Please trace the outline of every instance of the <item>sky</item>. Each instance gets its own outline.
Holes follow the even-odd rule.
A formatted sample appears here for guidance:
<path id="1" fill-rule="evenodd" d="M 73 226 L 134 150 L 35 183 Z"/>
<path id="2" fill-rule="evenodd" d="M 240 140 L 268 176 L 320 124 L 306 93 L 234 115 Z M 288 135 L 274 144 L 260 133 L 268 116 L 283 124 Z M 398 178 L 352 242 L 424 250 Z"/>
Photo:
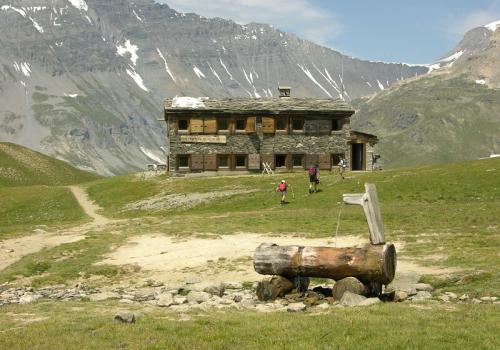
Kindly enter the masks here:
<path id="1" fill-rule="evenodd" d="M 254 22 L 270 24 L 281 30 L 295 34 L 300 37 L 331 48 L 353 57 L 377 61 L 415 63 L 431 63 L 445 56 L 460 40 L 468 30 L 500 19 L 500 0 L 327 0 L 163 0 L 158 0 L 181 12 L 193 12 L 206 17 L 219 17 L 233 20 L 238 23 L 243 24 Z"/>

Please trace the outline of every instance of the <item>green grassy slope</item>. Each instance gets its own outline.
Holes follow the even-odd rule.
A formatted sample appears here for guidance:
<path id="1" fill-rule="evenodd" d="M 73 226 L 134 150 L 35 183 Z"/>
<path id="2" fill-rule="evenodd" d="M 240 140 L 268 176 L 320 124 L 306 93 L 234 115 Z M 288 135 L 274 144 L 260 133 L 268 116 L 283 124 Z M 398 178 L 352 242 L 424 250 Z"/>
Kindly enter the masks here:
<path id="1" fill-rule="evenodd" d="M 42 185 L 49 185 L 53 186 L 60 185 L 66 185 L 90 181 L 99 178 L 98 175 L 77 169 L 70 165 L 62 161 L 47 156 L 40 153 L 21 146 L 10 143 L 0 142 L 0 186 L 19 186 Z"/>
<path id="2" fill-rule="evenodd" d="M 430 76 L 410 82 L 381 93 L 373 98 L 355 101 L 354 105 L 359 111 L 353 118 L 353 128 L 379 135 L 380 140 L 379 149 L 385 167 L 409 166 L 474 159 L 487 156 L 493 153 L 500 153 L 500 140 L 498 136 L 500 128 L 500 92 L 461 78 L 446 79 L 441 76 Z"/>

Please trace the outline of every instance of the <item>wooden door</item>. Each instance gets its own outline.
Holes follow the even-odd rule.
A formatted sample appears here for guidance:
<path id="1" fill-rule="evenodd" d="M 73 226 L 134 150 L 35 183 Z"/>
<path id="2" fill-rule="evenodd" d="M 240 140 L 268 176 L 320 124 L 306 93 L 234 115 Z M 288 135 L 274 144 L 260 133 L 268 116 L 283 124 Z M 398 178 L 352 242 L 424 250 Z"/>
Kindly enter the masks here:
<path id="1" fill-rule="evenodd" d="M 275 132 L 275 121 L 273 117 L 263 117 L 262 120 L 262 129 L 263 133 L 267 133 L 274 134 Z"/>
<path id="2" fill-rule="evenodd" d="M 204 133 L 207 134 L 216 134 L 217 132 L 217 121 L 215 117 L 206 117 L 204 120 Z"/>
<path id="3" fill-rule="evenodd" d="M 331 156 L 328 154 L 321 154 L 323 155 L 319 155 L 319 166 L 321 170 L 331 170 Z"/>
<path id="4" fill-rule="evenodd" d="M 256 117 L 248 117 L 246 121 L 246 132 L 248 133 L 252 133 L 256 131 Z"/>
<path id="5" fill-rule="evenodd" d="M 193 133 L 203 133 L 204 131 L 204 123 L 203 118 L 196 117 L 192 117 L 190 123 L 190 132 Z"/>
<path id="6" fill-rule="evenodd" d="M 204 156 L 202 155 L 193 155 L 195 154 L 191 155 L 191 170 L 198 170 L 196 171 L 202 170 L 200 171 L 204 170 Z"/>
<path id="7" fill-rule="evenodd" d="M 216 171 L 217 169 L 217 156 L 216 154 L 212 154 L 210 155 L 205 155 L 204 158 L 204 170 L 207 171 Z"/>
<path id="8" fill-rule="evenodd" d="M 259 170 L 261 167 L 261 162 L 260 164 L 261 158 L 259 154 L 249 154 L 248 157 L 248 169 L 251 170 Z"/>

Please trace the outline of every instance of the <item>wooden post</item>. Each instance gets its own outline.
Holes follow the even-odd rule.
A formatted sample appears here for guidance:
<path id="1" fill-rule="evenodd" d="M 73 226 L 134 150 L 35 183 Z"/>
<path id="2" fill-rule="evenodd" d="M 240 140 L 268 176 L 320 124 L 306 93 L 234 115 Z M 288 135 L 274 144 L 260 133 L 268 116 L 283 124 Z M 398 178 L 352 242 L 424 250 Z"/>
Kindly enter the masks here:
<path id="1" fill-rule="evenodd" d="M 347 277 L 355 277 L 366 284 L 375 283 L 388 284 L 393 280 L 396 267 L 396 253 L 394 245 L 390 244 L 382 245 L 372 245 L 368 244 L 359 248 L 350 247 L 344 248 L 291 246 L 279 246 L 275 244 L 263 243 L 256 249 L 254 257 L 254 268 L 256 272 L 266 275 L 279 275 L 291 279 L 297 276 L 319 277 L 337 280 Z"/>
<path id="2" fill-rule="evenodd" d="M 373 184 L 365 183 L 365 193 L 359 194 L 344 194 L 343 199 L 344 203 L 362 206 L 368 223 L 370 234 L 370 240 L 372 244 L 377 245 L 385 244 L 385 237 L 383 224 L 379 204 L 376 186 Z"/>

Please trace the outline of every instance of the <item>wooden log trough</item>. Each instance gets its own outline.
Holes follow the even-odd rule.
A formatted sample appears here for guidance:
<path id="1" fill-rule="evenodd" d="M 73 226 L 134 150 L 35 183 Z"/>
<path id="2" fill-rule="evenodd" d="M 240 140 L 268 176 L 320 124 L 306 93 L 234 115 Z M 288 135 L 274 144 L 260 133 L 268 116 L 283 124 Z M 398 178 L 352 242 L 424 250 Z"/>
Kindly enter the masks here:
<path id="1" fill-rule="evenodd" d="M 295 245 L 287 246 L 281 246 L 270 243 L 264 243 L 257 247 L 254 256 L 254 270 L 260 274 L 267 275 L 278 275 L 293 280 L 299 277 L 317 277 L 338 280 L 348 277 L 355 277 L 366 285 L 374 294 L 381 293 L 381 286 L 389 284 L 394 278 L 396 269 L 396 250 L 393 244 L 385 243 L 384 230 L 380 213 L 375 185 L 371 184 L 365 184 L 365 194 L 347 194 L 343 196 L 344 203 L 361 205 L 364 210 L 370 233 L 370 242 L 360 247 L 346 247 L 342 248 L 330 247 L 307 247 Z"/>

